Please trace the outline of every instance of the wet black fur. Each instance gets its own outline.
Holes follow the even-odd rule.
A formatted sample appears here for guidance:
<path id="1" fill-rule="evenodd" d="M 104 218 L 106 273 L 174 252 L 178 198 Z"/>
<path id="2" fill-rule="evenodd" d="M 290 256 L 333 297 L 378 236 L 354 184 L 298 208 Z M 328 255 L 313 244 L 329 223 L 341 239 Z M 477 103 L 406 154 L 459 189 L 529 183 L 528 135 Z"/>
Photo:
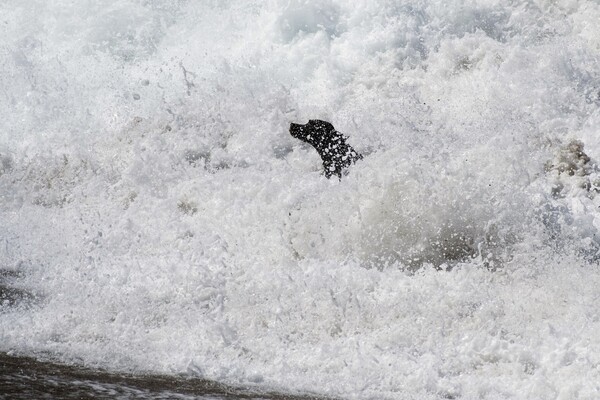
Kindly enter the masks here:
<path id="1" fill-rule="evenodd" d="M 335 174 L 341 179 L 342 173 L 345 169 L 358 160 L 362 159 L 362 155 L 358 153 L 349 145 L 345 142 L 346 138 L 340 132 L 336 131 L 332 124 L 326 121 L 318 120 L 310 120 L 306 125 L 291 123 L 289 131 L 292 136 L 305 142 L 313 146 L 317 151 L 323 162 L 324 174 L 328 178 Z"/>

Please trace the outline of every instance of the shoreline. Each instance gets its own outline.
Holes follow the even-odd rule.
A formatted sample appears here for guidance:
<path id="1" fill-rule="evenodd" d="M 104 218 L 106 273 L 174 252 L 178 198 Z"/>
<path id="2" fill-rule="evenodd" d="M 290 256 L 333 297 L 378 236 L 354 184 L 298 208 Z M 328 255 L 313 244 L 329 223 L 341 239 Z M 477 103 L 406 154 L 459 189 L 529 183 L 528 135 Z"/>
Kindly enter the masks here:
<path id="1" fill-rule="evenodd" d="M 333 400 L 333 398 L 314 395 L 297 395 L 280 393 L 269 391 L 262 392 L 254 388 L 229 386 L 218 382 L 197 378 L 187 378 L 179 376 L 157 375 L 138 375 L 123 373 L 116 373 L 37 360 L 30 357 L 15 356 L 0 352 L 0 382 L 3 387 L 0 399 L 21 399 L 42 398 L 65 399 L 113 399 L 117 398 L 138 399 L 164 399 L 168 398 L 191 399 L 203 399 L 308 400 Z"/>

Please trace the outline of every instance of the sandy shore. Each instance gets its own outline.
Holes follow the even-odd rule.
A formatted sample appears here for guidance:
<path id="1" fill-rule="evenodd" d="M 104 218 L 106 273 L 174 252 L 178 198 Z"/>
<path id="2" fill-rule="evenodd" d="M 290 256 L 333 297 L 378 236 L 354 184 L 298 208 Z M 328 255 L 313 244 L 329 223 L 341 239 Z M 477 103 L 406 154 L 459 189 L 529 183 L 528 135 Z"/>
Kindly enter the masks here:
<path id="1" fill-rule="evenodd" d="M 323 400 L 327 398 L 308 395 L 292 395 L 268 392 L 261 392 L 255 389 L 240 387 L 231 387 L 216 382 L 193 378 L 150 375 L 141 376 L 124 374 L 116 374 L 102 371 L 38 361 L 27 357 L 19 357 L 0 353 L 0 399 L 95 399 L 238 399 L 293 400 Z"/>

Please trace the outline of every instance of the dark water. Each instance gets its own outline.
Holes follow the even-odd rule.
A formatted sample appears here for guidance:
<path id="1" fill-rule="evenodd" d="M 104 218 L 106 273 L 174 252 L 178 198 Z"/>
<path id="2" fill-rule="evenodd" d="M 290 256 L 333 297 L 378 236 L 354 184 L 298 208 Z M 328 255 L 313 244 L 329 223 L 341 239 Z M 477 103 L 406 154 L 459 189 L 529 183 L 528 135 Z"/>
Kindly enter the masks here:
<path id="1" fill-rule="evenodd" d="M 227 386 L 213 381 L 180 377 L 116 374 L 101 371 L 37 361 L 31 358 L 11 356 L 0 352 L 0 399 L 12 400 L 51 399 L 205 399 L 302 400 L 326 400 L 322 397 L 290 395 L 267 392 L 262 393 L 248 388 Z"/>

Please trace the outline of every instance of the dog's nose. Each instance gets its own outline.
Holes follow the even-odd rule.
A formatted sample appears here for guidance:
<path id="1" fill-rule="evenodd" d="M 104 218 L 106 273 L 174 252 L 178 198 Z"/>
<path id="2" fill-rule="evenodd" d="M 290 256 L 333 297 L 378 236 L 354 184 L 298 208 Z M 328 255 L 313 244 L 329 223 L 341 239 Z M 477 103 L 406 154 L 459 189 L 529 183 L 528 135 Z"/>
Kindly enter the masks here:
<path id="1" fill-rule="evenodd" d="M 301 129 L 303 125 L 294 123 L 291 123 L 290 126 L 290 133 L 293 137 L 297 137 L 297 136 L 301 131 Z"/>

